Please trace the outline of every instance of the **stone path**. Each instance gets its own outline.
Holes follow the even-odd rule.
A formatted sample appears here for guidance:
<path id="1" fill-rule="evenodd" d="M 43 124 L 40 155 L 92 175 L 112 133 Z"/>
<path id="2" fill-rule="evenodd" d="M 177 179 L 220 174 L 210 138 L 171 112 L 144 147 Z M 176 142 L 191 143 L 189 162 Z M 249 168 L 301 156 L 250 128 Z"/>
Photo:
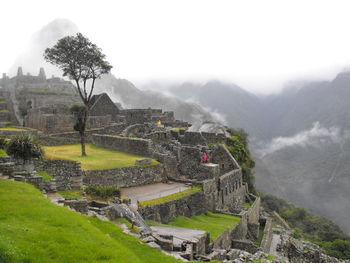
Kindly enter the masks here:
<path id="1" fill-rule="evenodd" d="M 151 226 L 152 231 L 155 232 L 160 235 L 171 235 L 175 238 L 173 239 L 174 245 L 178 246 L 182 244 L 184 240 L 190 241 L 193 239 L 198 239 L 203 236 L 206 235 L 206 232 L 202 230 L 198 230 L 190 229 L 175 227 L 152 226 Z"/>
<path id="2" fill-rule="evenodd" d="M 165 196 L 179 192 L 190 188 L 190 186 L 184 184 L 178 183 L 172 183 L 168 184 L 162 183 L 158 183 L 156 184 L 146 185 L 142 186 L 126 188 L 121 189 L 121 194 L 127 196 L 131 199 L 131 203 L 134 204 L 138 201 L 142 201 L 149 200 Z"/>
<path id="3" fill-rule="evenodd" d="M 269 253 L 276 256 L 281 256 L 279 252 L 277 251 L 277 247 L 281 242 L 281 236 L 278 234 L 273 234 L 272 240 Z"/>
<path id="4" fill-rule="evenodd" d="M 54 203 L 58 205 L 64 206 L 63 205 L 63 203 L 59 203 L 58 201 L 64 198 L 59 194 L 57 193 L 49 193 L 45 195 L 48 196 L 46 197 Z"/>

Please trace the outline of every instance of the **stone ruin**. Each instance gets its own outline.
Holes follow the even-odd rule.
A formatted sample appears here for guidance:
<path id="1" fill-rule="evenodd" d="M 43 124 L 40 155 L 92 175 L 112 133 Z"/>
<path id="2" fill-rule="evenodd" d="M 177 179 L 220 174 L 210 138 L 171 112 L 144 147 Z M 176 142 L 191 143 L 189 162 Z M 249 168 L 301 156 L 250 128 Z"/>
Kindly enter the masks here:
<path id="1" fill-rule="evenodd" d="M 130 187 L 163 182 L 179 182 L 189 185 L 200 186 L 202 190 L 191 195 L 173 201 L 151 206 L 139 207 L 117 200 L 111 203 L 102 204 L 85 200 L 64 200 L 64 204 L 80 212 L 87 214 L 95 213 L 99 216 L 113 220 L 117 217 L 122 217 L 134 222 L 141 230 L 141 239 L 153 247 L 176 253 L 189 260 L 234 260 L 238 248 L 254 253 L 260 249 L 252 241 L 258 238 L 260 223 L 260 199 L 250 194 L 248 187 L 243 181 L 241 168 L 225 146 L 227 135 L 223 133 L 191 132 L 186 130 L 192 125 L 175 119 L 174 112 L 164 112 L 160 109 L 123 109 L 111 100 L 105 92 L 92 97 L 86 141 L 102 147 L 143 156 L 156 159 L 162 164 L 153 166 L 144 166 L 140 164 L 131 167 L 94 171 L 82 171 L 79 163 L 67 161 L 39 160 L 34 162 L 35 170 L 44 171 L 53 176 L 53 180 L 46 182 L 35 172 L 29 173 L 19 171 L 11 158 L 1 158 L 0 167 L 2 174 L 19 181 L 28 182 L 47 192 L 59 190 L 81 189 L 83 185 L 114 185 L 120 187 Z M 46 145 L 56 145 L 79 142 L 79 136 L 73 130 L 74 119 L 69 110 L 72 105 L 80 103 L 80 99 L 73 86 L 70 82 L 55 77 L 48 79 L 44 70 L 40 69 L 38 76 L 24 75 L 22 68 L 18 68 L 17 76 L 10 78 L 4 74 L 0 80 L 1 92 L 7 103 L 3 106 L 9 111 L 2 118 L 0 113 L 0 123 L 9 121 L 39 130 L 39 140 Z M 240 216 L 241 221 L 235 228 L 224 232 L 214 242 L 210 243 L 208 234 L 199 231 L 190 239 L 179 239 L 180 229 L 175 235 L 163 233 L 161 228 L 150 228 L 145 220 L 152 220 L 166 224 L 179 216 L 191 217 L 210 211 Z M 263 248 L 267 251 L 270 246 L 272 233 L 270 221 L 265 221 Z M 201 156 L 204 151 L 208 154 L 210 163 L 201 163 Z M 247 200 L 254 204 L 248 209 L 243 208 L 242 203 Z M 26 113 L 21 116 L 20 109 Z"/>

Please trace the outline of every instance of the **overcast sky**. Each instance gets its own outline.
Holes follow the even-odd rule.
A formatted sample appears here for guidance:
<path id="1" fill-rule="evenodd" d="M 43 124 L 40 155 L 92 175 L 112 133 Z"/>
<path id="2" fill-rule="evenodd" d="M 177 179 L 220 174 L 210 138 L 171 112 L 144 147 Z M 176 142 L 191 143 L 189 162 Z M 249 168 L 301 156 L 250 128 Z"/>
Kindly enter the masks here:
<path id="1" fill-rule="evenodd" d="M 47 0 L 33 0 L 29 1 L 3 0 L 1 4 L 0 24 L 1 31 L 0 72 L 7 72 L 20 52 L 24 50 L 32 34 L 56 18 L 66 18 L 75 23 L 81 31 L 101 47 L 114 67 L 112 73 L 121 78 L 126 78 L 139 85 L 155 80 L 160 81 L 203 81 L 216 79 L 233 82 L 253 92 L 266 93 L 277 91 L 287 81 L 294 79 L 330 79 L 339 71 L 350 66 L 350 1 L 322 0 L 285 1 L 281 0 L 271 1 L 256 0 L 228 1 L 183 0 L 112 1 L 64 0 L 55 1 Z"/>

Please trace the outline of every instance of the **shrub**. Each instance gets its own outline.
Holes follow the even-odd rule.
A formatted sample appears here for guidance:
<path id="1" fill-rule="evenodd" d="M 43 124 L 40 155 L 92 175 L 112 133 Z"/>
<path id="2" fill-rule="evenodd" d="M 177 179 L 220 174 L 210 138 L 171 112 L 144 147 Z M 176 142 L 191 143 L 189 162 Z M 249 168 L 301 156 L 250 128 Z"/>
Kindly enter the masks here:
<path id="1" fill-rule="evenodd" d="M 8 141 L 6 138 L 2 137 L 0 137 L 0 149 L 5 149 Z"/>
<path id="2" fill-rule="evenodd" d="M 88 186 L 85 191 L 87 194 L 101 197 L 107 199 L 107 198 L 116 197 L 120 197 L 121 192 L 119 187 L 111 186 Z"/>
<path id="3" fill-rule="evenodd" d="M 32 135 L 17 135 L 19 136 L 14 136 L 8 143 L 6 149 L 7 154 L 17 159 L 21 159 L 25 161 L 30 160 L 34 158 L 42 158 L 43 154 L 43 150 L 39 143 L 34 138 Z"/>

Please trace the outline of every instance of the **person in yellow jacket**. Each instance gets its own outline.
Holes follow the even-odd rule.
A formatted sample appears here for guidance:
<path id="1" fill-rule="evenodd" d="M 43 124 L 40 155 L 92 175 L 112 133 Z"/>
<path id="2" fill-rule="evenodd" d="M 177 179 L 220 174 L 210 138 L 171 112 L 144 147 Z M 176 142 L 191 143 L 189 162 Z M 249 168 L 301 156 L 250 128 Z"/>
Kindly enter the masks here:
<path id="1" fill-rule="evenodd" d="M 161 126 L 161 122 L 162 121 L 158 120 L 157 125 L 159 128 Z"/>

